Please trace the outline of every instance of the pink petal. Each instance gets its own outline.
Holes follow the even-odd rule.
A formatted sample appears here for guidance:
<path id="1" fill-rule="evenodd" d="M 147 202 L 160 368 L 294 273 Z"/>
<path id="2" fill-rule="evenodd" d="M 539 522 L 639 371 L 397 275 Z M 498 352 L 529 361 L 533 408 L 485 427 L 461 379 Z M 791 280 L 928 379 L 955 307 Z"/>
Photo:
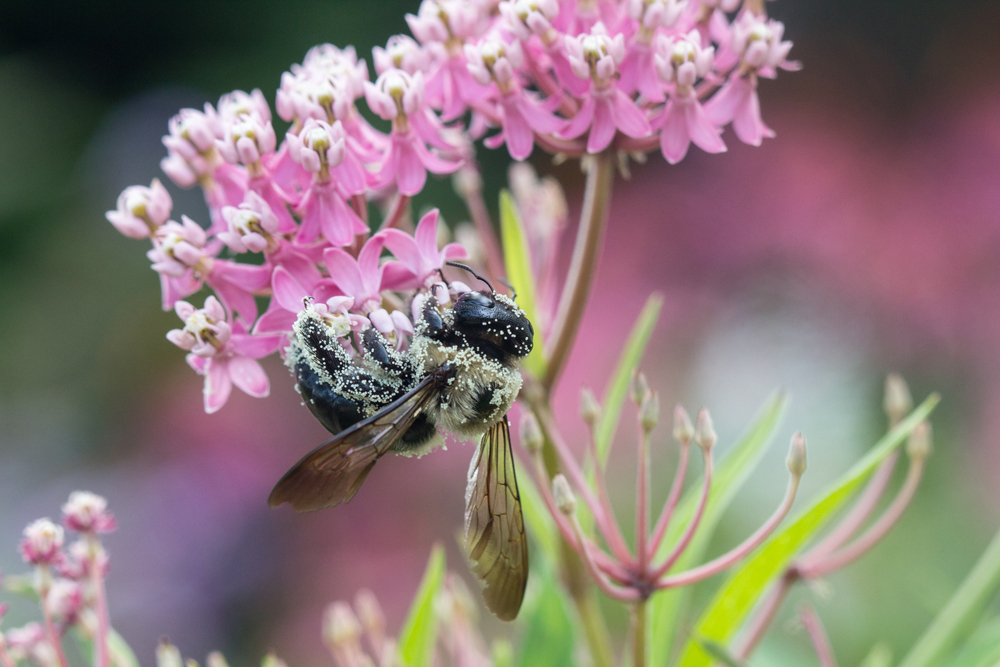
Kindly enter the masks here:
<path id="1" fill-rule="evenodd" d="M 241 355 L 253 359 L 257 359 L 262 358 L 274 353 L 280 346 L 285 336 L 277 335 L 271 335 L 267 336 L 261 335 L 235 334 L 231 338 L 233 345 L 233 349 Z"/>
<path id="2" fill-rule="evenodd" d="M 338 166 L 331 169 L 331 173 L 341 191 L 347 194 L 361 194 L 365 192 L 367 185 L 367 174 L 361 163 L 351 150 L 347 150 L 344 161 Z"/>
<path id="3" fill-rule="evenodd" d="M 424 187 L 426 180 L 426 170 L 412 142 L 401 138 L 394 137 L 394 148 L 398 160 L 396 166 L 396 181 L 399 192 L 404 195 L 411 196 L 420 192 Z M 411 134 L 418 142 L 419 138 Z"/>
<path id="4" fill-rule="evenodd" d="M 380 281 L 379 262 L 384 245 L 384 239 L 380 238 L 371 238 L 364 246 L 358 255 L 357 264 L 360 271 L 362 282 L 369 294 L 373 295 L 378 293 L 380 286 Z"/>
<path id="5" fill-rule="evenodd" d="M 516 99 L 516 105 L 532 129 L 538 132 L 549 133 L 555 133 L 563 126 L 564 120 L 552 114 L 541 105 L 522 92 Z"/>
<path id="6" fill-rule="evenodd" d="M 661 150 L 665 159 L 671 164 L 676 164 L 686 155 L 690 142 L 690 138 L 682 104 L 670 100 L 666 105 L 662 121 L 662 128 L 660 134 L 660 140 Z"/>
<path id="7" fill-rule="evenodd" d="M 750 88 L 745 80 L 741 77 L 735 75 L 730 77 L 717 93 L 703 106 L 708 118 L 714 125 L 721 126 L 733 120 L 739 109 L 745 105 Z"/>
<path id="8" fill-rule="evenodd" d="M 692 99 L 685 107 L 685 115 L 687 126 L 692 142 L 708 153 L 717 153 L 726 152 L 727 148 L 720 135 L 720 129 L 711 123 L 697 99 Z"/>
<path id="9" fill-rule="evenodd" d="M 269 393 L 269 385 L 267 376 L 258 362 L 247 357 L 237 356 L 231 358 L 228 365 L 229 373 L 232 383 L 249 395 L 258 398 L 266 397 Z"/>
<path id="10" fill-rule="evenodd" d="M 358 229 L 362 228 L 367 232 L 367 228 L 354 211 L 338 194 L 334 193 L 329 200 L 330 207 L 322 221 L 324 234 L 332 245 L 347 245 L 351 244 Z"/>
<path id="11" fill-rule="evenodd" d="M 595 99 L 594 118 L 588 139 L 587 147 L 588 153 L 599 153 L 609 146 L 616 132 L 614 113 L 611 100 L 604 98 Z"/>
<path id="12" fill-rule="evenodd" d="M 272 278 L 273 298 L 276 303 L 286 310 L 293 312 L 299 312 L 303 306 L 303 300 L 310 295 L 302 285 L 296 280 L 294 276 L 283 267 L 278 266 L 275 270 Z"/>
<path id="13" fill-rule="evenodd" d="M 534 136 L 531 128 L 516 104 L 504 102 L 503 107 L 503 132 L 510 155 L 517 160 L 523 160 L 531 154 L 534 146 Z"/>
<path id="14" fill-rule="evenodd" d="M 292 331 L 293 325 L 297 318 L 296 312 L 293 312 L 280 307 L 276 301 L 272 301 L 272 306 L 257 321 L 254 327 L 254 332 L 258 334 L 288 332 Z"/>
<path id="15" fill-rule="evenodd" d="M 232 385 L 228 369 L 228 362 L 217 357 L 209 360 L 205 369 L 205 379 L 203 391 L 205 413 L 212 414 L 219 410 L 227 401 L 231 392 Z"/>
<path id="16" fill-rule="evenodd" d="M 399 290 L 414 289 L 423 286 L 417 274 L 400 262 L 390 261 L 382 266 L 381 277 L 382 288 L 390 290 Z"/>
<path id="17" fill-rule="evenodd" d="M 460 243 L 450 243 L 445 245 L 441 252 L 442 256 L 447 260 L 459 258 L 464 258 L 468 257 L 467 250 Z"/>
<path id="18" fill-rule="evenodd" d="M 751 86 L 744 106 L 737 110 L 737 114 L 733 120 L 733 128 L 738 138 L 745 143 L 755 146 L 759 146 L 764 138 L 773 138 L 775 134 L 762 120 L 760 112 L 759 99 L 755 86 Z"/>
<path id="19" fill-rule="evenodd" d="M 432 209 L 421 218 L 416 228 L 415 235 L 416 244 L 420 254 L 424 259 L 432 262 L 436 261 L 438 252 L 438 232 L 439 209 Z"/>
<path id="20" fill-rule="evenodd" d="M 440 174 L 451 173 L 455 171 L 463 164 L 463 160 L 452 161 L 444 159 L 428 150 L 422 142 L 415 142 L 412 146 L 425 168 L 435 174 Z"/>
<path id="21" fill-rule="evenodd" d="M 412 236 L 398 229 L 389 229 L 381 232 L 376 236 L 384 239 L 385 247 L 401 262 L 412 271 L 415 272 L 419 269 L 421 261 L 421 252 L 417 243 Z"/>
<path id="22" fill-rule="evenodd" d="M 575 138 L 581 136 L 591 126 L 594 116 L 595 101 L 593 96 L 587 96 L 582 105 L 575 116 L 567 122 L 565 126 L 557 135 L 561 138 Z"/>
<path id="23" fill-rule="evenodd" d="M 329 272 L 331 280 L 346 294 L 358 298 L 364 294 L 364 285 L 357 261 L 341 248 L 329 248 L 323 254 L 324 260 Z"/>
<path id="24" fill-rule="evenodd" d="M 626 95 L 619 90 L 616 90 L 613 102 L 615 121 L 617 128 L 630 137 L 637 138 L 649 135 L 652 131 L 643 111 Z"/>

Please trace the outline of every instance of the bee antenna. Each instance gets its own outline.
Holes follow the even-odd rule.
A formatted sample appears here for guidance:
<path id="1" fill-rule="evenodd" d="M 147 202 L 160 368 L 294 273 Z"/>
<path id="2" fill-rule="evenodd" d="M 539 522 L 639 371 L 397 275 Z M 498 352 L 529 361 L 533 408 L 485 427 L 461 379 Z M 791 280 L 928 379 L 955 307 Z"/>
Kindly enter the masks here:
<path id="1" fill-rule="evenodd" d="M 516 290 L 513 285 L 504 278 L 501 277 L 497 279 L 511 291 L 512 295 L 512 300 L 516 301 L 517 295 Z"/>
<path id="2" fill-rule="evenodd" d="M 495 292 L 491 284 L 484 278 L 475 272 L 472 268 L 467 265 L 461 263 L 448 261 L 449 262 L 445 262 L 447 265 L 462 269 L 470 273 L 479 280 L 486 284 L 489 289 L 490 289 L 491 295 Z"/>

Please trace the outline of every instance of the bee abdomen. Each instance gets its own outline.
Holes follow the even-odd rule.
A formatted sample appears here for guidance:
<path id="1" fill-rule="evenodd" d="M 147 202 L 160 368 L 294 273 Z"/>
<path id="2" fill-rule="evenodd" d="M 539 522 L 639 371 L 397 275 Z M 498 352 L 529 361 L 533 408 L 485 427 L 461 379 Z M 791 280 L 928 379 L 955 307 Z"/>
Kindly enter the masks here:
<path id="1" fill-rule="evenodd" d="M 322 382 L 316 373 L 312 370 L 308 364 L 301 363 L 296 366 L 297 383 L 299 391 L 309 409 L 325 428 L 334 435 L 360 421 L 364 417 L 358 403 L 335 392 L 332 387 Z"/>

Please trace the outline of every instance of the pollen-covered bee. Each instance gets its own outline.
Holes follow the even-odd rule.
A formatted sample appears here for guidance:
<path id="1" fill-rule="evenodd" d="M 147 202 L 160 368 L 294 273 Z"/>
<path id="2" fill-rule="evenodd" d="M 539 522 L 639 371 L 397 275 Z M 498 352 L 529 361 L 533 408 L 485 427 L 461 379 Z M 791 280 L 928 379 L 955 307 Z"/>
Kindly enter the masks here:
<path id="1" fill-rule="evenodd" d="M 513 620 L 519 611 L 527 579 L 528 555 L 515 472 L 507 412 L 522 387 L 517 365 L 532 350 L 533 329 L 530 321 L 512 299 L 498 293 L 479 275 L 490 292 L 470 291 L 460 294 L 452 307 L 440 308 L 434 296 L 428 296 L 408 350 L 396 351 L 374 327 L 366 328 L 361 335 L 363 355 L 352 359 L 320 313 L 307 307 L 296 321 L 287 360 L 297 379 L 297 389 L 313 414 L 335 437 L 300 460 L 276 485 L 268 500 L 272 507 L 288 502 L 296 511 L 312 511 L 350 501 L 380 457 L 389 452 L 420 456 L 441 442 L 439 427 L 465 438 L 482 438 L 470 466 L 466 493 L 465 546 L 474 571 L 484 584 L 483 596 L 487 607 L 503 620 Z"/>

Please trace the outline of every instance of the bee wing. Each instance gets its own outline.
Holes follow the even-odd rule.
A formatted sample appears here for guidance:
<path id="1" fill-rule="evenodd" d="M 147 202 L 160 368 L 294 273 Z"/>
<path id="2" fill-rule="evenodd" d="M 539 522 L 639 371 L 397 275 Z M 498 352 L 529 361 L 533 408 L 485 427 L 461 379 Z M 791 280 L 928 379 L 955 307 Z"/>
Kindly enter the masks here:
<path id="1" fill-rule="evenodd" d="M 505 417 L 484 434 L 470 468 L 466 502 L 465 547 L 473 571 L 484 583 L 483 597 L 487 607 L 503 621 L 514 620 L 520 608 L 527 580 L 528 568 L 528 553 L 514 463 L 508 419 Z"/>
<path id="2" fill-rule="evenodd" d="M 348 502 L 352 499 L 374 465 L 402 436 L 452 373 L 450 369 L 443 367 L 429 374 L 413 389 L 372 416 L 353 425 L 307 455 L 285 474 L 272 491 L 268 499 L 269 506 L 275 507 L 287 502 L 297 511 L 313 511 Z"/>

